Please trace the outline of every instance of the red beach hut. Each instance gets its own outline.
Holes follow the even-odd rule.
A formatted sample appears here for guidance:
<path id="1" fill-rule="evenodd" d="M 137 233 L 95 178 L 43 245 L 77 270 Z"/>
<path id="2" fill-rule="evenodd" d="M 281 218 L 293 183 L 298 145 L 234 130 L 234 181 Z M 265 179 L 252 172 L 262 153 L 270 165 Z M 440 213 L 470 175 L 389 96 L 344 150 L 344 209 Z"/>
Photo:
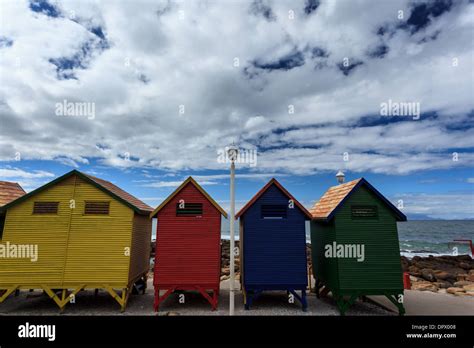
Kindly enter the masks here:
<path id="1" fill-rule="evenodd" d="M 221 230 L 221 215 L 227 218 L 227 214 L 204 190 L 193 178 L 189 177 L 159 206 L 152 213 L 150 218 L 157 217 L 157 226 L 154 279 L 155 297 L 154 308 L 157 312 L 161 303 L 176 290 L 193 290 L 198 291 L 209 301 L 213 310 L 217 309 L 221 268 L 221 250 L 220 246 Z"/>

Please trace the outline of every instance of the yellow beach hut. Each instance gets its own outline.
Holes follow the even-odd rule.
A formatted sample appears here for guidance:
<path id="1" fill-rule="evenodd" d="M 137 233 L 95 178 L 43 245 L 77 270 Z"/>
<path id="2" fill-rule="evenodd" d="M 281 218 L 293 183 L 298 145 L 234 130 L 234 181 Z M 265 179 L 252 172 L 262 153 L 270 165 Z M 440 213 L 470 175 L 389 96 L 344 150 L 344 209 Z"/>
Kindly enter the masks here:
<path id="1" fill-rule="evenodd" d="M 21 289 L 42 289 L 54 300 L 61 310 L 83 289 L 105 289 L 120 305 L 123 312 L 125 308 L 130 294 L 135 284 L 144 291 L 149 267 L 151 231 L 151 221 L 148 216 L 153 211 L 151 207 L 109 182 L 78 171 L 74 170 L 45 185 L 16 199 L 0 208 L 0 216 L 4 216 L 3 229 L 0 233 L 0 304 L 12 293 Z"/>

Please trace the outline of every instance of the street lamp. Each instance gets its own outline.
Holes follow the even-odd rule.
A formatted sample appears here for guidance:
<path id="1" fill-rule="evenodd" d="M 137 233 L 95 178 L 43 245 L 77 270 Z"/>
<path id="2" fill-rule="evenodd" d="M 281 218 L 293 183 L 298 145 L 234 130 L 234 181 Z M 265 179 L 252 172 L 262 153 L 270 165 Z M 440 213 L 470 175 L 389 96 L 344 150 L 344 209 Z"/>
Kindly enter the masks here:
<path id="1" fill-rule="evenodd" d="M 233 143 L 227 150 L 228 157 L 231 162 L 230 179 L 230 294 L 229 311 L 229 315 L 234 315 L 234 289 L 235 273 L 234 258 L 235 254 L 234 250 L 235 246 L 234 224 L 235 220 L 235 189 L 234 185 L 235 181 L 235 162 L 237 159 L 238 153 L 238 149 Z"/>
<path id="2" fill-rule="evenodd" d="M 343 172 L 339 170 L 337 174 L 336 175 L 337 180 L 339 184 L 345 183 L 344 182 L 345 178 L 345 174 Z"/>

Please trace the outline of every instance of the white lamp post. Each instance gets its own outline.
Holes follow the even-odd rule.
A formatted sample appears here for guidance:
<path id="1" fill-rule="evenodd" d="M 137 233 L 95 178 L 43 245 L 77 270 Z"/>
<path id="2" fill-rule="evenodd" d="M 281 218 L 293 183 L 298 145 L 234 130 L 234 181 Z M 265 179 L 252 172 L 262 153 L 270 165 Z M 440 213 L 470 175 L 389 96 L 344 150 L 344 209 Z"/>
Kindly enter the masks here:
<path id="1" fill-rule="evenodd" d="M 235 189 L 234 185 L 235 181 L 235 162 L 237 158 L 238 154 L 238 148 L 234 145 L 229 146 L 227 152 L 229 158 L 231 162 L 230 181 L 230 294 L 229 311 L 229 315 L 234 315 L 234 291 L 235 271 L 234 260 L 235 252 L 234 254 L 235 242 L 234 228 L 235 216 Z"/>

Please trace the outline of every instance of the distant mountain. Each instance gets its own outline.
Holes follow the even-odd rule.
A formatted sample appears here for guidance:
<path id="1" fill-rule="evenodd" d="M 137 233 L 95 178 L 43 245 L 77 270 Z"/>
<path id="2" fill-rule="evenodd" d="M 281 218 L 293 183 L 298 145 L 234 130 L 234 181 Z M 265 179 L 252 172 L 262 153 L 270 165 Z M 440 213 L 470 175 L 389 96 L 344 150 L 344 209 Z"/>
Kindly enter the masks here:
<path id="1" fill-rule="evenodd" d="M 410 220 L 441 220 L 443 219 L 434 218 L 429 216 L 425 214 L 419 214 L 416 213 L 412 214 L 407 214 L 407 219 Z"/>

